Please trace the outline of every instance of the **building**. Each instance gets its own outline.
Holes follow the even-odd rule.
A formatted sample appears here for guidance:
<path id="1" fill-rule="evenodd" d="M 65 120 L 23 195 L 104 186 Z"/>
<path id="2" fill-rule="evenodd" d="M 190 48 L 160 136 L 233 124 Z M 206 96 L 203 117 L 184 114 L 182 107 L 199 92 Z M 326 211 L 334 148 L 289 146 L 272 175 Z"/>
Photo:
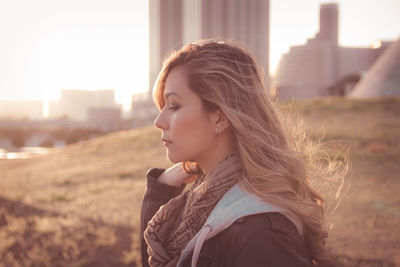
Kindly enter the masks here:
<path id="1" fill-rule="evenodd" d="M 120 108 L 115 102 L 113 90 L 100 90 L 96 91 L 80 90 L 62 90 L 61 97 L 58 101 L 54 101 L 50 102 L 49 109 L 49 117 L 52 118 L 66 117 L 72 120 L 84 121 L 88 119 L 88 110 L 91 108 Z"/>
<path id="2" fill-rule="evenodd" d="M 335 94 L 335 85 L 340 84 L 346 80 L 355 81 L 347 78 L 357 75 L 360 78 L 372 65 L 390 43 L 384 43 L 380 45 L 367 48 L 342 47 L 338 46 L 338 4 L 323 4 L 320 8 L 320 29 L 314 38 L 308 39 L 306 45 L 291 47 L 289 52 L 283 55 L 279 63 L 275 77 L 274 84 L 278 91 L 279 99 L 298 98 L 310 98 Z"/>
<path id="3" fill-rule="evenodd" d="M 266 74 L 269 74 L 268 56 L 269 48 L 269 0 L 255 0 L 249 1 L 229 0 L 149 0 L 150 24 L 150 67 L 149 84 L 151 89 L 155 82 L 163 60 L 169 52 L 180 47 L 184 44 L 195 41 L 199 39 L 211 38 L 234 39 L 239 41 L 247 47 L 256 58 L 258 62 L 264 69 Z M 149 90 L 149 98 L 151 98 L 151 90 Z"/>
<path id="4" fill-rule="evenodd" d="M 43 102 L 38 100 L 0 100 L 0 118 L 19 119 L 43 119 Z"/>
<path id="5" fill-rule="evenodd" d="M 151 99 L 151 90 L 156 80 L 158 74 L 160 70 L 162 61 L 165 56 L 171 49 L 175 48 L 183 43 L 183 0 L 149 0 L 149 43 L 150 47 L 149 52 L 150 57 L 149 60 L 149 91 L 148 98 Z"/>
<path id="6" fill-rule="evenodd" d="M 158 114 L 158 110 L 154 104 L 152 98 L 149 98 L 147 93 L 142 93 L 144 94 L 139 94 L 133 95 L 132 100 L 131 112 L 132 116 L 132 127 L 136 128 L 151 124 L 154 120 Z"/>
<path id="7" fill-rule="evenodd" d="M 97 129 L 103 132 L 111 132 L 120 130 L 122 125 L 121 118 L 121 108 L 117 107 L 92 107 L 88 109 L 87 115 L 88 127 L 90 128 Z"/>
<path id="8" fill-rule="evenodd" d="M 201 3 L 201 38 L 212 38 L 219 37 L 237 40 L 244 44 L 250 51 L 264 70 L 267 76 L 269 75 L 269 13 L 269 0 L 253 0 L 249 1 L 231 0 L 203 0 Z M 193 41 L 189 39 L 187 41 Z"/>

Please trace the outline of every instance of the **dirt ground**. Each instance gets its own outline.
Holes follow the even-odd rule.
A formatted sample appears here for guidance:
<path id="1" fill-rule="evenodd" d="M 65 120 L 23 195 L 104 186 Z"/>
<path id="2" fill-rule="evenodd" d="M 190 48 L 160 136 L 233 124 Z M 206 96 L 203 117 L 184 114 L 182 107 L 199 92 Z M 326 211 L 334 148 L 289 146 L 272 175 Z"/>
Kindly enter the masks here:
<path id="1" fill-rule="evenodd" d="M 11 160 L 0 160 L 0 266 L 140 266 L 139 237 L 139 217 L 141 200 L 144 192 L 146 170 L 153 166 L 164 167 L 168 166 L 160 141 L 160 133 L 154 129 L 143 129 L 112 134 L 94 140 L 72 145 L 62 149 L 54 149 L 50 154 L 29 159 Z M 338 266 L 400 266 L 400 119 L 400 99 L 386 99 L 361 101 L 336 99 L 295 102 L 296 109 L 304 117 L 305 125 L 315 136 L 320 136 L 327 142 L 345 144 L 351 166 L 342 191 L 340 205 L 330 219 L 332 228 L 328 244 L 332 249 Z"/>

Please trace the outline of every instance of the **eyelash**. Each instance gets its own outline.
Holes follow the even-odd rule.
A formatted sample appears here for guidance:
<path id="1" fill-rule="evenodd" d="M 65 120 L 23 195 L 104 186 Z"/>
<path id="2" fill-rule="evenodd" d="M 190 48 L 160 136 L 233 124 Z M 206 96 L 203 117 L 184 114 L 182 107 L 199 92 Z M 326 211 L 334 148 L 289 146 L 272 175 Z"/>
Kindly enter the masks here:
<path id="1" fill-rule="evenodd" d="M 177 110 L 181 107 L 178 105 L 173 105 L 167 109 L 170 109 L 168 110 L 175 111 Z"/>

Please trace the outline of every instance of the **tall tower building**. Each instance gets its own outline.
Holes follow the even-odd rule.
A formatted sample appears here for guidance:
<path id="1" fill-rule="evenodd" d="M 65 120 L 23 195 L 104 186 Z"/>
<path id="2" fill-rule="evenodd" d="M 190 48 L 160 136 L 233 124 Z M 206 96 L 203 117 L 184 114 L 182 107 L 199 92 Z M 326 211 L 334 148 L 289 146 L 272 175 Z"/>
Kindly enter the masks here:
<path id="1" fill-rule="evenodd" d="M 319 32 L 316 37 L 316 39 L 324 40 L 329 42 L 332 46 L 337 46 L 338 44 L 338 5 L 333 3 L 331 4 L 322 4 L 320 8 L 320 28 Z"/>
<path id="2" fill-rule="evenodd" d="M 149 61 L 150 73 L 149 77 L 150 81 L 149 85 L 150 89 L 149 92 L 151 97 L 151 90 L 155 82 L 163 60 L 170 50 L 182 44 L 183 38 L 183 0 L 149 0 L 149 31 L 150 57 Z"/>
<path id="3" fill-rule="evenodd" d="M 202 0 L 202 9 L 201 38 L 212 38 L 219 37 L 237 40 L 244 44 L 250 51 L 264 70 L 266 75 L 269 75 L 269 0 L 253 0 L 249 1 L 233 0 Z"/>
<path id="4" fill-rule="evenodd" d="M 150 71 L 149 92 L 151 95 L 151 90 L 155 82 L 163 60 L 169 51 L 178 48 L 184 44 L 206 38 L 222 38 L 238 40 L 245 45 L 256 58 L 258 62 L 264 70 L 268 79 L 269 72 L 268 58 L 269 50 L 269 0 L 253 0 L 249 1 L 237 0 L 149 0 L 150 23 Z"/>

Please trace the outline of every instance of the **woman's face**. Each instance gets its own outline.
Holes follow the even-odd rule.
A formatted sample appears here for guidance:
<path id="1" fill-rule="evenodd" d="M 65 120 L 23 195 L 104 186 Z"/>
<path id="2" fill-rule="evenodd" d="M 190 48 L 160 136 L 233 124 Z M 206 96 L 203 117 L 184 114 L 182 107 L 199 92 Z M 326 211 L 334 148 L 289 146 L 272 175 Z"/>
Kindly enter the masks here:
<path id="1" fill-rule="evenodd" d="M 169 72 L 164 89 L 164 95 L 165 105 L 159 114 L 154 123 L 156 127 L 162 130 L 162 138 L 167 151 L 168 158 L 171 162 L 176 163 L 188 160 L 193 160 L 197 162 L 201 161 L 206 158 L 208 153 L 212 148 L 215 142 L 215 126 L 211 121 L 209 117 L 209 113 L 204 109 L 200 97 L 189 88 L 183 67 L 176 67 Z"/>

